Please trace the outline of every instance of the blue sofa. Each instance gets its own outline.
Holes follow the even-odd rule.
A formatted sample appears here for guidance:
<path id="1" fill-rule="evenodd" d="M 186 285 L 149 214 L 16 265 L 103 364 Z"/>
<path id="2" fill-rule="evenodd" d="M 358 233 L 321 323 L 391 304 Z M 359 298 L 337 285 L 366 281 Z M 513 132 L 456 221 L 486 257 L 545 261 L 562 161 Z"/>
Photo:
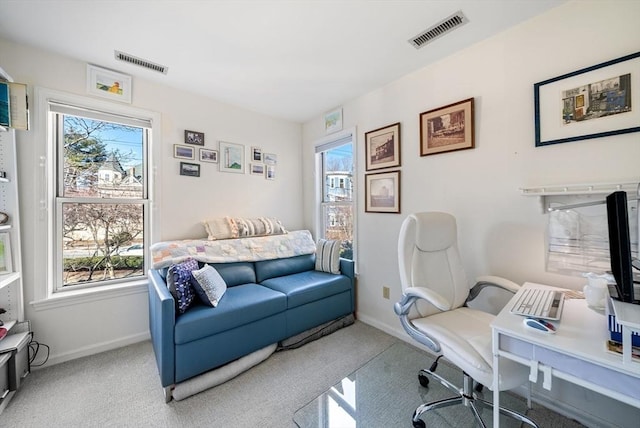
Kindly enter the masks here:
<path id="1" fill-rule="evenodd" d="M 171 400 L 171 392 L 174 385 L 224 365 L 246 355 L 328 322 L 353 313 L 355 305 L 355 274 L 353 261 L 340 259 L 340 274 L 332 274 L 315 270 L 315 254 L 252 262 L 210 263 L 220 274 L 227 284 L 227 291 L 215 308 L 198 303 L 179 316 L 176 311 L 174 300 L 167 287 L 166 280 L 167 268 L 149 270 L 149 323 L 152 342 L 166 401 Z"/>

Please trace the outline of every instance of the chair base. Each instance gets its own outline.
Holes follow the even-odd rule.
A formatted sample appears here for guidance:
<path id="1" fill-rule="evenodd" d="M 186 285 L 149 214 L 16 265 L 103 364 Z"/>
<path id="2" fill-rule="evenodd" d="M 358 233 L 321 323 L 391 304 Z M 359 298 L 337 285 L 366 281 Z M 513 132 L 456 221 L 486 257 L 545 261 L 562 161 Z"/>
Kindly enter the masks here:
<path id="1" fill-rule="evenodd" d="M 492 403 L 478 397 L 474 390 L 474 381 L 469 375 L 463 372 L 463 389 L 457 387 L 431 370 L 420 370 L 421 383 L 424 387 L 428 378 L 421 379 L 426 375 L 429 375 L 445 387 L 456 394 L 455 396 L 420 405 L 415 411 L 412 420 L 413 428 L 425 428 L 426 424 L 420 418 L 421 415 L 431 410 L 461 404 L 470 409 L 474 416 L 479 426 L 486 428 L 486 425 L 480 416 L 477 406 L 479 404 L 488 408 L 493 409 Z M 524 415 L 501 406 L 498 411 L 503 415 L 513 418 L 534 428 L 538 428 L 537 424 L 532 420 Z"/>

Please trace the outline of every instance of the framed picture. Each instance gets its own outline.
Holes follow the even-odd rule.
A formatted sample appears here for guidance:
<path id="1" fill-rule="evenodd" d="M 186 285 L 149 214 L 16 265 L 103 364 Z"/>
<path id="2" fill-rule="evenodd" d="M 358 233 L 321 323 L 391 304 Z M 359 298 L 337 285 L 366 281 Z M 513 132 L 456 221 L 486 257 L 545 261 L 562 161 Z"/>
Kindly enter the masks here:
<path id="1" fill-rule="evenodd" d="M 183 146 L 185 145 L 174 144 L 174 158 L 185 159 L 189 159 L 193 160 L 195 155 L 194 154 L 194 149 L 193 147 Z"/>
<path id="2" fill-rule="evenodd" d="M 218 163 L 218 151 L 216 150 L 212 150 L 201 148 L 199 150 L 199 160 L 202 162 Z"/>
<path id="3" fill-rule="evenodd" d="M 269 180 L 275 180 L 276 174 L 276 166 L 274 165 L 267 165 L 265 166 L 266 170 L 266 179 Z"/>
<path id="4" fill-rule="evenodd" d="M 263 160 L 263 156 L 262 149 L 258 147 L 251 147 L 251 161 L 254 162 L 262 162 Z"/>
<path id="5" fill-rule="evenodd" d="M 265 174 L 265 165 L 261 163 L 251 163 L 250 167 L 250 171 L 251 175 L 257 175 L 264 176 Z"/>
<path id="6" fill-rule="evenodd" d="M 245 174 L 245 152 L 244 145 L 225 142 L 220 141 L 219 146 L 221 161 L 219 165 L 220 171 Z"/>
<path id="7" fill-rule="evenodd" d="M 535 134 L 535 145 L 540 146 L 603 137 L 640 131 L 640 51 L 632 54 L 569 73 L 534 84 Z"/>
<path id="8" fill-rule="evenodd" d="M 400 170 L 395 171 L 374 173 L 369 174 L 365 174 L 365 212 L 390 213 L 400 213 Z"/>
<path id="9" fill-rule="evenodd" d="M 110 99 L 116 101 L 127 103 L 131 103 L 132 89 L 132 77 L 118 72 L 88 64 L 87 67 L 87 92 L 90 94 Z"/>
<path id="10" fill-rule="evenodd" d="M 180 162 L 180 175 L 195 177 L 199 177 L 200 175 L 200 164 L 190 163 L 184 162 Z"/>
<path id="11" fill-rule="evenodd" d="M 400 123 L 396 123 L 391 125 L 365 133 L 365 146 L 366 168 L 367 171 L 378 169 L 393 167 L 397 167 L 401 165 L 400 154 L 401 156 L 400 145 Z"/>
<path id="12" fill-rule="evenodd" d="M 204 133 L 187 130 L 184 131 L 185 135 L 184 137 L 185 139 L 185 144 L 190 144 L 204 146 L 205 144 Z"/>
<path id="13" fill-rule="evenodd" d="M 338 108 L 326 113 L 324 117 L 325 127 L 326 134 L 328 134 L 338 131 L 342 130 L 343 123 L 342 112 L 342 108 Z"/>
<path id="14" fill-rule="evenodd" d="M 424 156 L 459 150 L 474 148 L 474 98 L 465 100 L 424 112 L 420 114 L 420 155 Z"/>
<path id="15" fill-rule="evenodd" d="M 11 273 L 12 271 L 12 261 L 11 254 L 10 237 L 9 233 L 0 233 L 0 274 Z"/>
<path id="16" fill-rule="evenodd" d="M 265 164 L 272 165 L 276 165 L 277 163 L 277 154 L 265 153 L 263 155 L 263 161 Z"/>

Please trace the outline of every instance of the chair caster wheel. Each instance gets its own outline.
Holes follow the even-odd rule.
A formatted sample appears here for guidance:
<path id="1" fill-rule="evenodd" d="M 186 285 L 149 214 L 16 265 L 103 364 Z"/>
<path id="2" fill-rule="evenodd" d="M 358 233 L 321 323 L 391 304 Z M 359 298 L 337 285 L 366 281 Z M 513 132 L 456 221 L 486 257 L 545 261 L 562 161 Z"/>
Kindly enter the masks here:
<path id="1" fill-rule="evenodd" d="M 417 421 L 412 421 L 413 427 L 414 428 L 426 428 L 426 425 L 424 421 L 420 419 Z"/>
<path id="2" fill-rule="evenodd" d="M 429 378 L 426 376 L 422 374 L 419 374 L 419 379 L 420 385 L 426 388 L 429 384 Z"/>

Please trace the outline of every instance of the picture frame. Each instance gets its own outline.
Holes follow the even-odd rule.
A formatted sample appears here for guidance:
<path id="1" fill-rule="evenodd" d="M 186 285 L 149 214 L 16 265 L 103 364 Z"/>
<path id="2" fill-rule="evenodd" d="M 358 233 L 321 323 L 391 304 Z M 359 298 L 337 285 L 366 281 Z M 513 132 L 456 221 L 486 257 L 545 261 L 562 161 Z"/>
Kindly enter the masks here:
<path id="1" fill-rule="evenodd" d="M 542 81 L 534 84 L 535 147 L 630 133 L 640 131 L 640 56 L 640 52 L 631 54 Z"/>
<path id="2" fill-rule="evenodd" d="M 263 156 L 263 162 L 268 165 L 276 165 L 277 163 L 277 155 L 272 153 L 264 153 Z"/>
<path id="3" fill-rule="evenodd" d="M 185 144 L 189 144 L 203 146 L 205 145 L 205 134 L 201 132 L 192 131 L 188 130 L 184 130 L 184 140 Z"/>
<path id="4" fill-rule="evenodd" d="M 10 234 L 3 231 L 0 235 L 0 274 L 5 274 L 13 272 L 11 252 Z"/>
<path id="5" fill-rule="evenodd" d="M 181 162 L 180 163 L 180 175 L 194 177 L 200 177 L 200 164 L 195 163 Z"/>
<path id="6" fill-rule="evenodd" d="M 401 126 L 399 122 L 365 133 L 365 147 L 366 171 L 395 167 L 401 166 Z"/>
<path id="7" fill-rule="evenodd" d="M 262 162 L 263 160 L 263 156 L 262 149 L 258 147 L 251 147 L 251 161 L 254 162 Z"/>
<path id="8" fill-rule="evenodd" d="M 132 80 L 131 76 L 112 70 L 89 64 L 87 64 L 86 89 L 89 94 L 94 95 L 116 101 L 130 104 L 132 100 Z"/>
<path id="9" fill-rule="evenodd" d="M 195 151 L 193 147 L 186 146 L 177 144 L 174 144 L 174 155 L 173 153 L 174 158 L 183 159 L 188 159 L 193 160 L 195 157 Z"/>
<path id="10" fill-rule="evenodd" d="M 201 162 L 218 163 L 218 154 L 219 154 L 218 150 L 213 150 L 201 148 L 199 150 L 199 159 Z"/>
<path id="11" fill-rule="evenodd" d="M 265 164 L 261 163 L 251 163 L 250 166 L 250 174 L 252 175 L 256 175 L 265 176 Z"/>
<path id="12" fill-rule="evenodd" d="M 424 112 L 420 114 L 420 156 L 425 156 L 460 150 L 471 149 L 475 147 L 474 134 L 474 97 Z"/>
<path id="13" fill-rule="evenodd" d="M 221 172 L 226 172 L 245 174 L 245 150 L 244 145 L 220 141 L 219 144 L 220 159 L 219 168 Z"/>
<path id="14" fill-rule="evenodd" d="M 274 165 L 266 165 L 265 168 L 265 178 L 268 180 L 275 180 L 276 176 L 276 166 Z"/>
<path id="15" fill-rule="evenodd" d="M 374 213 L 400 213 L 401 207 L 400 203 L 401 199 L 400 189 L 401 170 L 365 174 L 365 212 Z"/>
<path id="16" fill-rule="evenodd" d="M 340 107 L 325 113 L 324 118 L 325 130 L 326 134 L 330 134 L 342 130 L 343 122 L 343 117 L 342 108 Z"/>

